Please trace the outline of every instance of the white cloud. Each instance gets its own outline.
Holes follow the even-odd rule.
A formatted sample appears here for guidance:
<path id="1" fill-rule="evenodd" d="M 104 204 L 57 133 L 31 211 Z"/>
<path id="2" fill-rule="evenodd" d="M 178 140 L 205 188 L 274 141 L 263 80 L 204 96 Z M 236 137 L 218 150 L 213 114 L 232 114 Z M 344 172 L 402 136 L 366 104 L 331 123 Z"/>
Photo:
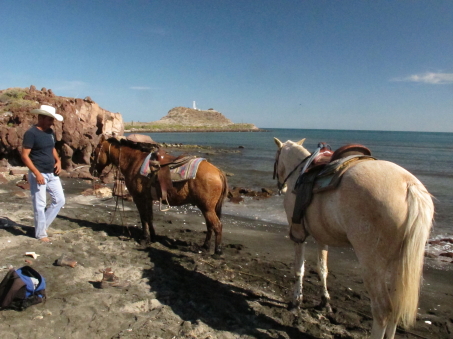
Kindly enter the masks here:
<path id="1" fill-rule="evenodd" d="M 141 86 L 134 86 L 130 87 L 130 89 L 137 90 L 149 90 L 153 89 L 151 87 Z"/>
<path id="2" fill-rule="evenodd" d="M 453 82 L 453 73 L 440 73 L 426 72 L 428 73 L 411 75 L 407 77 L 403 77 L 391 79 L 391 81 L 412 82 L 417 82 L 429 84 L 452 84 Z"/>

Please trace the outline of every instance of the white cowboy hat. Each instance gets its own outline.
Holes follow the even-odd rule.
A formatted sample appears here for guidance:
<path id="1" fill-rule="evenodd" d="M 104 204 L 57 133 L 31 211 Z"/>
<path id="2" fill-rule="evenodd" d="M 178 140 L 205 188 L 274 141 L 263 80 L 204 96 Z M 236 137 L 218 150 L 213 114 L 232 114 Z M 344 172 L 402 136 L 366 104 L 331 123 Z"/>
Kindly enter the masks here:
<path id="1" fill-rule="evenodd" d="M 29 113 L 35 114 L 39 114 L 49 116 L 54 118 L 59 121 L 63 121 L 63 116 L 59 114 L 56 113 L 56 109 L 54 107 L 47 105 L 41 105 L 39 109 L 34 109 Z"/>

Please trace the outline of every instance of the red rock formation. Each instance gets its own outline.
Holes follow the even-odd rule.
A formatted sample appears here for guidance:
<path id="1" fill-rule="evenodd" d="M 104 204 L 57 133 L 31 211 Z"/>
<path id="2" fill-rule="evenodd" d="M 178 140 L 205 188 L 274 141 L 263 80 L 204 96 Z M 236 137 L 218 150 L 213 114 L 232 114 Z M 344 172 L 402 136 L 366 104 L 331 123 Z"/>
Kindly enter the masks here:
<path id="1" fill-rule="evenodd" d="M 22 148 L 22 142 L 25 131 L 37 122 L 37 116 L 29 113 L 31 109 L 38 108 L 42 104 L 47 104 L 57 108 L 57 113 L 65 117 L 63 122 L 56 122 L 53 128 L 56 134 L 56 148 L 62 160 L 62 168 L 69 171 L 80 165 L 89 165 L 92 151 L 97 144 L 101 134 L 110 135 L 123 135 L 124 127 L 121 114 L 110 112 L 101 108 L 89 98 L 82 99 L 57 96 L 49 89 L 42 88 L 40 92 L 33 85 L 28 88 L 12 88 L 0 91 L 0 159 L 6 159 L 13 166 L 22 165 L 20 155 Z"/>

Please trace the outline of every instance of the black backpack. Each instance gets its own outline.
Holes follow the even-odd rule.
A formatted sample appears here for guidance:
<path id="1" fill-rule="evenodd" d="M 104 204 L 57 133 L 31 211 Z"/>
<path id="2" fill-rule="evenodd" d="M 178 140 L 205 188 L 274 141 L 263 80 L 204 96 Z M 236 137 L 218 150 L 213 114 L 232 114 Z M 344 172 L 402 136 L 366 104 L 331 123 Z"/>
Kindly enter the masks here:
<path id="1" fill-rule="evenodd" d="M 29 266 L 25 266 L 16 270 L 10 269 L 0 284 L 0 309 L 8 308 L 18 310 L 22 310 L 28 307 L 42 302 L 46 299 L 46 294 L 45 290 L 46 286 L 46 280 L 35 270 Z"/>

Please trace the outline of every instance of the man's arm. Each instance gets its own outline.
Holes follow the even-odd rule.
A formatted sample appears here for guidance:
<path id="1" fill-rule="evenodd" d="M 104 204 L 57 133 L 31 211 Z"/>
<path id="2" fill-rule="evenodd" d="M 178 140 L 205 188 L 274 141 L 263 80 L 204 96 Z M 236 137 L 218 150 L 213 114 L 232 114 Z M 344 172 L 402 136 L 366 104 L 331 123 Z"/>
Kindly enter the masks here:
<path id="1" fill-rule="evenodd" d="M 54 167 L 55 171 L 54 171 L 56 175 L 59 175 L 61 171 L 61 161 L 55 148 L 53 148 L 53 155 L 55 159 L 55 163 Z"/>
<path id="2" fill-rule="evenodd" d="M 39 171 L 35 166 L 29 156 L 31 149 L 29 148 L 23 148 L 21 155 L 21 158 L 23 162 L 30 170 L 35 176 L 38 184 L 43 185 L 45 184 L 45 180 L 41 173 Z"/>

